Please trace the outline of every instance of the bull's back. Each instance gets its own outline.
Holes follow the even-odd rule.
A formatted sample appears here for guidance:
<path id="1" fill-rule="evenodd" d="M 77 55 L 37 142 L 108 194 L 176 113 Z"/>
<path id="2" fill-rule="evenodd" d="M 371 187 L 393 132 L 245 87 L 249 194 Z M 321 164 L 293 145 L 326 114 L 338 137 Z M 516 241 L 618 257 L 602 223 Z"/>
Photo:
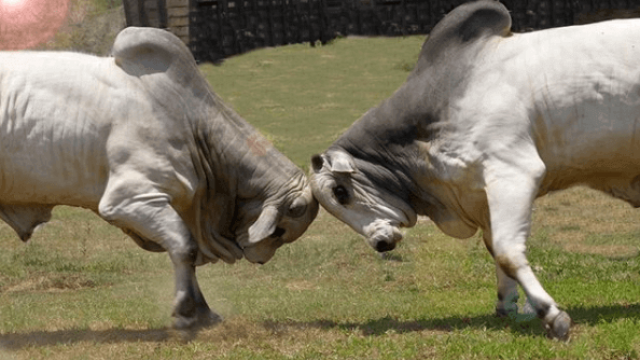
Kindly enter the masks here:
<path id="1" fill-rule="evenodd" d="M 0 203 L 53 204 L 63 204 L 95 208 L 104 189 L 109 169 L 106 153 L 106 146 L 114 121 L 124 116 L 131 104 L 125 105 L 122 98 L 128 93 L 120 88 L 123 76 L 112 63 L 111 59 L 71 53 L 0 53 Z"/>
<path id="2" fill-rule="evenodd" d="M 619 20 L 591 25 L 562 28 L 514 36 L 507 45 L 513 55 L 506 63 L 508 81 L 514 81 L 522 100 L 526 104 L 531 126 L 531 135 L 546 166 L 547 172 L 542 192 L 564 188 L 577 183 L 582 183 L 610 192 L 612 188 L 630 187 L 640 172 L 640 20 Z M 640 204 L 640 193 L 627 196 L 634 197 Z"/>

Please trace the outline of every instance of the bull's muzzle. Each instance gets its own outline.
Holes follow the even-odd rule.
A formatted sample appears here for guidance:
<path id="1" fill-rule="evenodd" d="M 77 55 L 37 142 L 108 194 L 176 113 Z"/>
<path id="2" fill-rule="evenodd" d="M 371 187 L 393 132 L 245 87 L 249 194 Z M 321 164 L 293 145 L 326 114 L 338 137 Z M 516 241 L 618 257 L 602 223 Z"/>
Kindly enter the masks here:
<path id="1" fill-rule="evenodd" d="M 392 250 L 396 247 L 397 242 L 401 241 L 403 236 L 399 229 L 388 222 L 383 220 L 376 220 L 365 228 L 365 235 L 370 246 L 379 252 L 384 252 Z"/>
<path id="2" fill-rule="evenodd" d="M 391 243 L 384 241 L 380 241 L 375 244 L 375 250 L 379 252 L 385 252 L 393 250 L 395 247 L 396 246 L 395 243 Z"/>

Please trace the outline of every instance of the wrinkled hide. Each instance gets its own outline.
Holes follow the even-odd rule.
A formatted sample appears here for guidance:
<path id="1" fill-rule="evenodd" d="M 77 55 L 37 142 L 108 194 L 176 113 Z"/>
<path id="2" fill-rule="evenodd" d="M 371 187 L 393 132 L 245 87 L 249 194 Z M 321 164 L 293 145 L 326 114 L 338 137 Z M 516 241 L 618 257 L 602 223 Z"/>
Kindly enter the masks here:
<path id="1" fill-rule="evenodd" d="M 303 172 L 279 152 L 263 137 L 216 96 L 200 73 L 190 52 L 180 40 L 166 31 L 148 28 L 127 28 L 118 35 L 113 46 L 113 56 L 105 58 L 73 53 L 49 52 L 0 52 L 0 217 L 14 229 L 23 241 L 27 241 L 36 226 L 49 220 L 53 206 L 62 204 L 90 209 L 129 235 L 145 250 L 169 252 L 176 272 L 175 326 L 182 327 L 213 322 L 218 318 L 209 309 L 199 289 L 194 266 L 220 260 L 230 263 L 245 257 L 251 262 L 264 263 L 273 256 L 277 248 L 298 238 L 316 216 L 318 207 Z"/>
<path id="2" fill-rule="evenodd" d="M 466 239 L 482 228 L 485 244 L 496 260 L 498 281 L 498 314 L 515 312 L 519 284 L 523 287 L 534 310 L 542 319 L 550 334 L 562 338 L 567 336 L 570 322 L 568 315 L 560 311 L 533 274 L 525 257 L 525 241 L 529 233 L 532 203 L 536 197 L 582 183 L 640 207 L 640 130 L 637 125 L 640 117 L 640 20 L 621 20 L 520 34 L 511 33 L 509 11 L 497 1 L 478 1 L 457 7 L 437 25 L 423 45 L 417 64 L 405 83 L 394 95 L 356 121 L 325 153 L 313 156 L 311 184 L 314 195 L 327 210 L 366 237 L 371 246 L 380 251 L 390 251 L 402 237 L 398 228 L 412 226 L 416 215 L 427 215 L 448 235 Z"/>

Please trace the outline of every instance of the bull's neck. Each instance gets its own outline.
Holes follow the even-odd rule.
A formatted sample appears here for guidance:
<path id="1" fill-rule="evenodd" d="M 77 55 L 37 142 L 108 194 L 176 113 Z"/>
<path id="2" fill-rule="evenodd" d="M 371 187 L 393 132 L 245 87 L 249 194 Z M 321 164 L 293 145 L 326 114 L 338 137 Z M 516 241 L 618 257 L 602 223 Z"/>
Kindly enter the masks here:
<path id="1" fill-rule="evenodd" d="M 304 173 L 281 153 L 262 135 L 252 126 L 238 115 L 235 111 L 223 104 L 221 100 L 215 97 L 216 104 L 211 111 L 211 116 L 206 120 L 208 124 L 206 131 L 211 154 L 216 157 L 212 160 L 223 170 L 225 175 L 236 180 L 237 195 L 241 198 L 264 198 L 278 192 L 279 188 L 283 186 L 281 179 L 298 179 Z"/>
<path id="2" fill-rule="evenodd" d="M 371 110 L 349 128 L 347 132 L 335 142 L 334 146 L 343 149 L 349 153 L 358 161 L 365 163 L 364 167 L 376 167 L 372 171 L 380 178 L 375 180 L 382 185 L 386 184 L 390 191 L 403 196 L 408 203 L 420 190 L 415 182 L 414 171 L 418 153 L 416 141 L 418 132 L 417 123 L 405 114 L 403 110 L 396 111 L 394 107 L 397 102 L 392 98 L 382 103 L 379 107 Z"/>

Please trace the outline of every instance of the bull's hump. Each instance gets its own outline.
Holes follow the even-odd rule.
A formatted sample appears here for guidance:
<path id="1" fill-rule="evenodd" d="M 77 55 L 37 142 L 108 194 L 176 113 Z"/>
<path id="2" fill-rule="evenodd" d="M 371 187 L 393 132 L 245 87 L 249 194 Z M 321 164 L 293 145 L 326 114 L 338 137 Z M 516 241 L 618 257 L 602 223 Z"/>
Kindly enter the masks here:
<path id="1" fill-rule="evenodd" d="M 452 59 L 456 59 L 455 54 L 459 53 L 485 39 L 492 36 L 506 36 L 510 34 L 511 28 L 511 18 L 506 7 L 497 1 L 478 1 L 459 6 L 444 17 L 434 28 L 422 48 L 416 68 L 414 73 L 419 73 L 426 67 L 435 65 L 447 61 L 445 56 L 450 55 Z"/>
<path id="2" fill-rule="evenodd" d="M 511 19 L 507 8 L 498 1 L 478 1 L 465 4 L 456 8 L 444 17 L 433 29 L 426 44 L 433 43 L 439 43 L 445 45 L 455 43 L 473 41 L 485 36 L 499 35 L 504 36 L 510 32 L 511 24 Z"/>
<path id="3" fill-rule="evenodd" d="M 171 85 L 186 87 L 195 92 L 208 92 L 208 86 L 200 74 L 196 63 L 190 51 L 182 41 L 168 31 L 154 28 L 147 28 L 129 27 L 120 32 L 114 42 L 112 53 L 118 66 L 130 75 L 139 77 L 144 75 L 163 74 L 170 80 Z M 151 87 L 158 85 L 154 83 Z"/>

